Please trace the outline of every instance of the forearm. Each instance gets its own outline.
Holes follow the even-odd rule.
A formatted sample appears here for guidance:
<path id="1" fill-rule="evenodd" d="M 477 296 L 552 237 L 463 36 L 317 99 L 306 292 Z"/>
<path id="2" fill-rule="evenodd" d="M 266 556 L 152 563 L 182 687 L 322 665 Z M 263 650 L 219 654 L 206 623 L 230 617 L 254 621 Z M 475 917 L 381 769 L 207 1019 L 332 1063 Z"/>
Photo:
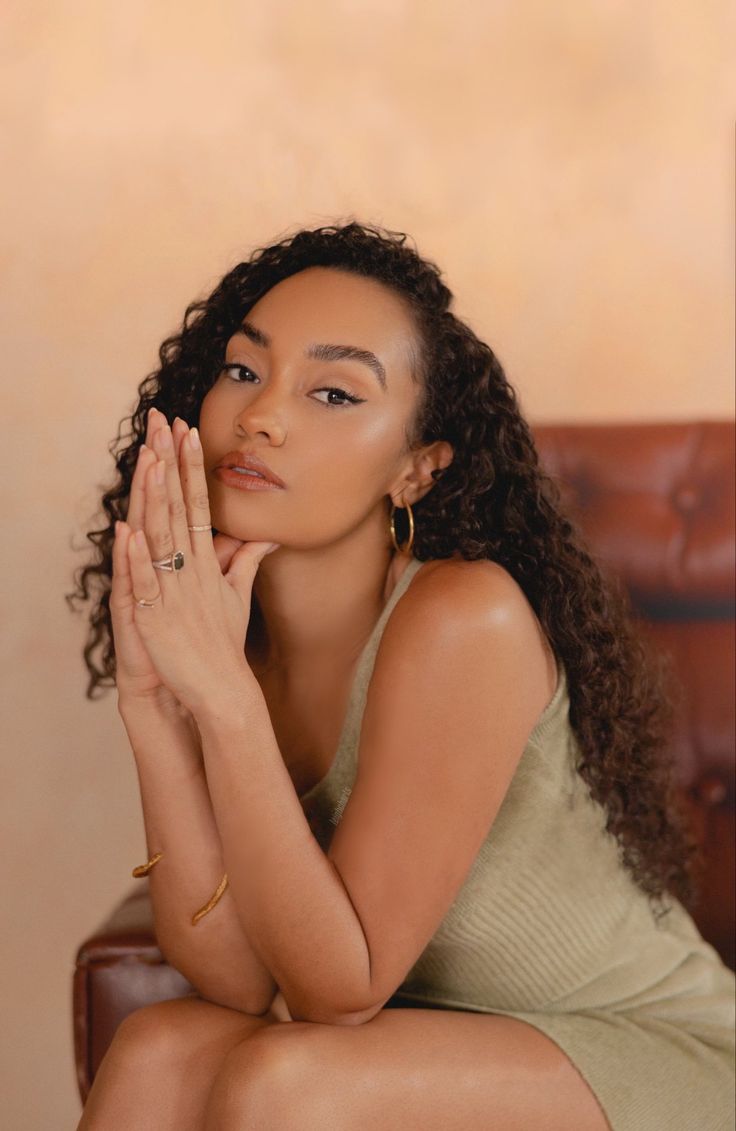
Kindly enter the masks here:
<path id="1" fill-rule="evenodd" d="M 233 898 L 245 932 L 262 961 L 273 974 L 293 1018 L 334 1023 L 355 1017 L 370 999 L 370 965 L 368 948 L 362 926 L 339 874 L 313 836 L 278 747 L 267 707 L 256 681 L 245 676 L 236 681 L 232 694 L 224 693 L 217 706 L 211 703 L 196 712 L 213 809 Z"/>
<path id="2" fill-rule="evenodd" d="M 197 731 L 181 714 L 149 704 L 119 704 L 119 711 L 134 753 L 141 795 L 148 856 L 160 851 L 163 855 L 148 875 L 157 941 L 166 959 L 179 970 L 202 996 L 219 1004 L 258 1014 L 268 1009 L 278 986 L 248 940 L 228 887 L 214 909 L 193 925 L 191 916 L 209 900 L 226 870 L 217 825 L 215 821 Z M 241 822 L 240 835 L 247 838 L 247 821 Z"/>

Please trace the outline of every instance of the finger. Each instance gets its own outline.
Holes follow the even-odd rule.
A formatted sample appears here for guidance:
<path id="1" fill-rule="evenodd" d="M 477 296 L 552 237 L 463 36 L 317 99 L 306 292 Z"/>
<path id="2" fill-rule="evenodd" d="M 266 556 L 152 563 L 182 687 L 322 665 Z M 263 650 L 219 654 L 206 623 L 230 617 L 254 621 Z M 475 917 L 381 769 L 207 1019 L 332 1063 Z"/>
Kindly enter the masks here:
<path id="1" fill-rule="evenodd" d="M 152 446 L 152 441 L 155 434 L 166 422 L 166 417 L 152 406 L 148 411 L 146 434 L 144 442 L 140 449 L 131 485 L 127 521 L 133 530 L 143 528 L 145 508 L 145 497 L 144 486 L 145 474 L 151 458 L 156 459 Z M 146 451 L 150 451 L 150 455 L 143 458 L 143 465 L 139 474 L 138 470 L 142 455 Z"/>
<path id="2" fill-rule="evenodd" d="M 175 546 L 169 522 L 168 503 L 165 462 L 161 459 L 149 468 L 145 481 L 146 505 L 144 528 L 148 551 L 151 559 L 156 560 L 167 557 L 180 547 Z M 174 576 L 175 571 L 158 570 L 159 583 L 163 591 L 168 587 L 168 580 L 174 578 L 174 585 L 179 581 Z"/>
<path id="3" fill-rule="evenodd" d="M 154 451 L 143 444 L 140 448 L 131 483 L 127 520 L 128 525 L 134 530 L 142 529 L 144 524 L 145 508 L 145 480 L 149 467 L 156 462 L 156 456 Z"/>
<path id="4" fill-rule="evenodd" d="M 163 605 L 164 597 L 163 589 L 160 585 L 158 579 L 161 575 L 153 567 L 145 533 L 141 530 L 131 534 L 127 544 L 128 557 L 133 597 L 135 601 L 142 600 L 155 602 L 154 608 L 159 608 Z M 151 610 L 146 608 L 141 610 L 144 614 L 150 614 Z"/>
<path id="5" fill-rule="evenodd" d="M 174 443 L 177 466 L 181 468 L 182 459 L 181 452 L 181 444 L 188 431 L 188 425 L 177 415 L 172 424 L 172 432 Z"/>
<path id="6" fill-rule="evenodd" d="M 176 451 L 172 432 L 164 418 L 164 425 L 157 430 L 153 440 L 154 448 L 159 459 L 164 461 L 169 525 L 175 549 L 180 550 L 186 555 L 191 551 L 187 521 L 187 510 L 184 500 L 179 468 L 176 457 Z"/>
<path id="7" fill-rule="evenodd" d="M 222 573 L 225 573 L 236 551 L 243 545 L 243 541 L 218 532 L 213 538 L 213 547 Z"/>
<path id="8" fill-rule="evenodd" d="M 130 571 L 127 552 L 127 542 L 130 535 L 130 530 L 127 524 L 122 522 L 117 522 L 115 526 L 115 535 L 112 550 L 112 579 L 110 601 L 110 608 L 114 619 L 116 613 L 120 610 L 125 610 L 128 606 L 131 593 L 131 584 Z"/>
<path id="9" fill-rule="evenodd" d="M 189 526 L 211 526 L 211 521 L 208 492 L 204 470 L 204 458 L 198 431 L 195 427 L 188 430 L 188 434 L 182 444 L 183 457 L 181 474 Z M 221 568 L 214 548 L 211 530 L 191 531 L 191 546 L 196 560 L 206 570 L 220 574 Z"/>
<path id="10" fill-rule="evenodd" d="M 135 633 L 134 612 L 134 601 L 128 553 L 128 542 L 132 533 L 128 525 L 123 522 L 118 522 L 112 551 L 113 567 L 110 600 L 110 610 L 118 674 L 122 670 L 131 669 L 140 659 L 140 654 L 131 637 L 131 630 Z"/>
<path id="11" fill-rule="evenodd" d="M 279 548 L 279 544 L 263 542 L 247 542 L 234 554 L 230 565 L 224 576 L 229 585 L 237 592 L 246 608 L 250 606 L 253 585 L 260 563 L 266 555 Z"/>

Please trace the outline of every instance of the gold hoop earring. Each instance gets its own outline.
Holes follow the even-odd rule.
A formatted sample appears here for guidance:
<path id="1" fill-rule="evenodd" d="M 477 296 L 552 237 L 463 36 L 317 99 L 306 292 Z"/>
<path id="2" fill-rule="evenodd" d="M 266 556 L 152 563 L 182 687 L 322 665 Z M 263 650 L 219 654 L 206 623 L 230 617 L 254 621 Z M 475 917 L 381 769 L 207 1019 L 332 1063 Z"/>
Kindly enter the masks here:
<path id="1" fill-rule="evenodd" d="M 409 535 L 407 543 L 402 547 L 399 546 L 396 538 L 395 519 L 396 506 L 392 501 L 392 505 L 389 525 L 392 542 L 397 552 L 404 553 L 410 553 L 413 544 L 414 536 L 414 520 L 411 506 L 408 502 L 404 508 L 407 512 L 409 525 Z"/>

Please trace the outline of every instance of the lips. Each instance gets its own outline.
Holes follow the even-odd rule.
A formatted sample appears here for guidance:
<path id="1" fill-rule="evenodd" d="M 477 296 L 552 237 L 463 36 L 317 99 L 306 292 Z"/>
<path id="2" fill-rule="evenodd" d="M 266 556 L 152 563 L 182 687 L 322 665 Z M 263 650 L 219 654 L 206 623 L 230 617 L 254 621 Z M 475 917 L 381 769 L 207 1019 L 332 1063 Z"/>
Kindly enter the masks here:
<path id="1" fill-rule="evenodd" d="M 286 486 L 283 482 L 263 461 L 253 454 L 236 451 L 231 451 L 220 460 L 215 470 L 241 468 L 255 472 L 268 482 L 282 488 Z M 243 478 L 252 478 L 247 476 Z"/>

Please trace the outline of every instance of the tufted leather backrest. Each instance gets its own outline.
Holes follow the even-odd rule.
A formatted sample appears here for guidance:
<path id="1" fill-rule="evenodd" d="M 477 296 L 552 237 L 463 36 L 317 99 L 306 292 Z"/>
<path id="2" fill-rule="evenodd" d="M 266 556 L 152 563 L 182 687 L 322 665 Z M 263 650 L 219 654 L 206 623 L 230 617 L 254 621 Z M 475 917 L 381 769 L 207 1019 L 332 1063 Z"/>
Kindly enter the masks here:
<path id="1" fill-rule="evenodd" d="M 682 685 L 672 751 L 677 780 L 691 810 L 695 830 L 704 848 L 706 869 L 700 905 L 693 915 L 703 935 L 734 968 L 734 432 L 729 422 L 677 424 L 544 426 L 533 430 L 543 465 L 559 484 L 569 517 L 577 522 L 591 550 L 607 570 L 614 570 L 628 587 L 643 630 L 673 657 Z M 140 880 L 100 929 L 79 946 L 74 977 L 74 1041 L 79 1090 L 83 1101 L 117 1026 L 130 1011 L 148 1003 L 186 995 L 192 988 L 163 958 L 156 944 L 146 880 Z"/>
<path id="2" fill-rule="evenodd" d="M 626 585 L 642 631 L 671 656 L 683 692 L 677 702 L 672 754 L 677 784 L 690 809 L 694 828 L 704 848 L 705 868 L 699 904 L 693 913 L 703 934 L 734 968 L 734 857 L 735 671 L 734 622 L 736 569 L 734 443 L 734 427 L 730 422 L 702 421 L 689 423 L 549 425 L 533 429 L 542 467 L 559 485 L 566 511 L 605 570 L 617 574 Z"/>

